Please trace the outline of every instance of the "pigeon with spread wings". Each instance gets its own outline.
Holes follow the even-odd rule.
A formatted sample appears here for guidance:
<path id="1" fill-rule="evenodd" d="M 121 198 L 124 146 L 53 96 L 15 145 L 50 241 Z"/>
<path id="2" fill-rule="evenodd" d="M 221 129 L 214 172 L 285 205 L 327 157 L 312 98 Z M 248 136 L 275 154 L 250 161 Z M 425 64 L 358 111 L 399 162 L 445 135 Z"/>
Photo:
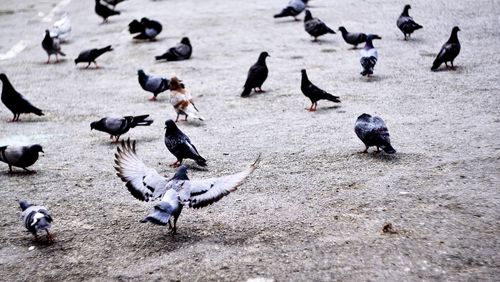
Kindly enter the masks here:
<path id="1" fill-rule="evenodd" d="M 174 234 L 176 231 L 176 223 L 184 205 L 195 209 L 205 207 L 218 201 L 225 196 L 237 189 L 243 182 L 256 168 L 260 160 L 260 155 L 255 162 L 246 169 L 240 172 L 233 174 L 214 178 L 195 180 L 190 180 L 187 175 L 187 166 L 181 166 L 179 167 L 173 177 L 169 178 L 164 177 L 158 174 L 156 170 L 145 165 L 143 161 L 137 155 L 134 141 L 127 140 L 122 142 L 115 155 L 115 167 L 117 174 L 126 185 L 131 194 L 139 200 L 148 202 L 158 200 L 152 212 L 140 222 L 149 222 L 160 225 L 168 225 Z"/>

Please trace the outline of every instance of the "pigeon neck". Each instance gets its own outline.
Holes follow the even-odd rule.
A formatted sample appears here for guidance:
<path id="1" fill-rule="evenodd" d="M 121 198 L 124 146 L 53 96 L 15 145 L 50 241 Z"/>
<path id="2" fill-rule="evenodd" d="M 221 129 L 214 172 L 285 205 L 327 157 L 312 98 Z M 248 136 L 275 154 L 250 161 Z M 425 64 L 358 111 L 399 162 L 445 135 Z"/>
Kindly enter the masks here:
<path id="1" fill-rule="evenodd" d="M 257 62 L 259 65 L 265 65 L 266 63 L 266 56 L 260 56 Z"/>
<path id="2" fill-rule="evenodd" d="M 404 8 L 403 12 L 402 12 L 401 16 L 404 16 L 409 17 L 409 9 L 408 8 Z"/>
<path id="3" fill-rule="evenodd" d="M 452 32 L 448 41 L 448 43 L 458 43 L 458 38 L 457 31 L 452 31 Z"/>
<path id="4" fill-rule="evenodd" d="M 13 89 L 13 87 L 11 83 L 10 82 L 7 77 L 4 77 L 4 79 L 2 79 L 2 85 L 3 91 L 2 89 L 2 94 L 8 89 Z"/>
<path id="5" fill-rule="evenodd" d="M 304 84 L 304 83 L 308 82 L 308 78 L 307 73 L 303 72 L 302 75 L 301 83 Z"/>
<path id="6" fill-rule="evenodd" d="M 373 49 L 374 47 L 372 41 L 372 39 L 367 39 L 366 42 L 364 49 L 369 50 L 369 49 Z"/>

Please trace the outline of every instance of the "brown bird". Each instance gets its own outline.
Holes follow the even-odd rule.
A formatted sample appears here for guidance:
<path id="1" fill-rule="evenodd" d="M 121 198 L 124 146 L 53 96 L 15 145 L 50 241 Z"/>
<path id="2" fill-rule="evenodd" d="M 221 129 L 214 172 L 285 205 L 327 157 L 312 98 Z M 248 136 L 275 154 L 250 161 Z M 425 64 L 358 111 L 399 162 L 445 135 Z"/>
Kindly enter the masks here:
<path id="1" fill-rule="evenodd" d="M 200 115 L 198 110 L 194 104 L 193 98 L 181 82 L 175 75 L 170 80 L 170 102 L 176 111 L 177 113 L 177 117 L 175 121 L 176 123 L 178 120 L 180 115 L 184 115 L 186 121 L 189 116 L 198 119 L 202 121 L 205 119 Z"/>

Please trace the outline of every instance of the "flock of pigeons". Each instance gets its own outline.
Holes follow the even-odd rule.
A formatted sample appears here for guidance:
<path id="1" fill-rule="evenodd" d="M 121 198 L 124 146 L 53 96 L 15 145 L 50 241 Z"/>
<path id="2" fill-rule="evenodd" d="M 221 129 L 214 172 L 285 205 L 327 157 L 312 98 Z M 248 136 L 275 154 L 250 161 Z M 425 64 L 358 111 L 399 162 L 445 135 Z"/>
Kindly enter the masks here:
<path id="1" fill-rule="evenodd" d="M 187 175 L 187 167 L 181 163 L 186 159 L 191 159 L 199 166 L 207 166 L 207 161 L 200 154 L 187 135 L 182 132 L 177 125 L 180 116 L 189 117 L 203 121 L 190 93 L 180 79 L 175 76 L 168 78 L 152 74 L 146 74 L 142 69 L 137 71 L 139 84 L 144 90 L 154 94 L 150 100 L 155 100 L 158 94 L 170 90 L 169 100 L 177 114 L 176 120 L 166 120 L 164 142 L 167 148 L 177 159 L 171 166 L 177 167 L 175 174 L 169 178 L 161 177 L 155 169 L 146 166 L 136 153 L 135 141 L 121 141 L 115 155 L 115 170 L 132 195 L 140 201 L 152 201 L 159 200 L 150 214 L 141 221 L 168 226 L 175 233 L 177 220 L 184 206 L 195 208 L 204 207 L 216 202 L 237 188 L 256 168 L 260 160 L 260 156 L 246 170 L 230 175 L 198 180 L 190 180 Z M 387 126 L 380 117 L 363 114 L 356 119 L 354 131 L 365 145 L 364 153 L 372 146 L 390 155 L 396 152 L 391 143 Z M 119 142 L 120 136 L 137 126 L 149 126 L 154 122 L 147 114 L 138 116 L 105 117 L 90 124 L 90 128 L 107 133 L 114 142 Z M 342 33 L 343 39 L 355 49 L 360 44 L 365 43 L 360 60 L 363 76 L 372 76 L 378 57 L 377 50 L 373 45 L 373 40 L 382 38 L 376 34 L 352 33 L 342 26 L 337 29 Z M 307 6 L 308 0 L 291 0 L 288 4 L 275 18 L 295 17 L 305 10 L 304 29 L 316 42 L 318 37 L 336 32 L 319 19 L 313 17 Z M 13 167 L 18 167 L 30 172 L 27 168 L 35 163 L 43 149 L 39 143 L 27 146 L 9 145 L 0 147 L 0 160 L 8 165 L 10 173 Z M 20 114 L 31 113 L 40 116 L 44 115 L 43 111 L 33 105 L 13 87 L 6 75 L 2 73 L 0 77 L 2 84 L 1 102 L 14 114 L 11 122 L 19 121 Z M 37 238 L 38 232 L 46 230 L 48 240 L 52 241 L 52 235 L 48 232 L 53 220 L 46 207 L 29 204 L 23 200 L 19 202 L 22 211 L 22 221 L 27 230 Z M 52 56 L 67 56 L 61 50 L 61 43 L 67 42 L 71 35 L 71 23 L 66 13 L 60 20 L 56 21 L 51 29 L 46 31 L 41 45 L 48 55 L 47 64 Z M 266 64 L 266 58 L 270 56 L 267 52 L 261 52 L 255 64 L 250 67 L 241 97 L 248 97 L 252 91 L 263 92 L 262 87 L 268 76 L 269 71 Z M 163 30 L 160 22 L 145 17 L 129 23 L 129 32 L 134 35 L 133 39 L 154 41 L 156 36 Z M 337 103 L 341 99 L 315 86 L 309 79 L 306 70 L 302 68 L 301 91 L 312 102 L 309 111 L 315 111 L 319 100 L 327 100 Z M 432 66 L 431 70 L 436 70 L 441 64 L 450 62 L 452 69 L 454 60 L 460 52 L 460 44 L 457 37 L 458 27 L 454 27 L 448 41 L 443 45 Z M 193 50 L 189 38 L 185 37 L 178 44 L 170 48 L 163 54 L 155 57 L 156 60 L 176 61 L 190 59 Z M 423 28 L 409 16 L 410 5 L 406 5 L 403 11 L 397 20 L 397 26 L 408 41 L 414 31 Z M 95 0 L 95 11 L 106 23 L 109 17 L 121 14 L 114 7 L 123 0 Z M 96 59 L 103 54 L 113 50 L 111 46 L 82 51 L 75 60 L 75 64 L 87 63 L 86 69 L 93 63 L 97 69 Z"/>

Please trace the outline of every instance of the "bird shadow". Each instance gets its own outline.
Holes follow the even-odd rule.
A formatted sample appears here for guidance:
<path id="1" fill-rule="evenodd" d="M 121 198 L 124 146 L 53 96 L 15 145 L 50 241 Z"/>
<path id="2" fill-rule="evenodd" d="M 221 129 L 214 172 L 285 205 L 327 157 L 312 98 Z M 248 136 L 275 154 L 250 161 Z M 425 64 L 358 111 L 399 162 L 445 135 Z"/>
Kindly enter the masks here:
<path id="1" fill-rule="evenodd" d="M 368 76 L 364 77 L 363 75 L 360 79 L 362 81 L 370 83 L 371 82 L 378 82 L 382 80 L 383 78 L 379 76 L 375 75 L 373 77 L 373 74 L 372 76 Z"/>
<path id="2" fill-rule="evenodd" d="M 464 67 L 460 66 L 455 66 L 453 70 L 451 67 L 441 66 L 439 68 L 433 71 L 434 72 L 438 72 L 436 73 L 442 72 L 459 73 L 461 73 L 464 69 Z"/>
<path id="3" fill-rule="evenodd" d="M 392 162 L 399 160 L 400 158 L 398 153 L 390 154 L 388 154 L 382 151 L 382 150 L 378 152 L 376 150 L 374 151 L 369 150 L 367 153 L 360 151 L 356 152 L 351 155 L 356 156 L 360 156 L 364 158 L 379 160 L 383 161 Z"/>
<path id="4" fill-rule="evenodd" d="M 0 175 L 4 175 L 8 177 L 23 177 L 27 175 L 36 175 L 37 173 L 36 171 L 14 170 L 14 168 L 12 172 L 10 172 L 8 171 L 0 173 Z"/>
<path id="5" fill-rule="evenodd" d="M 331 106 L 321 107 L 317 108 L 315 112 L 320 113 L 322 113 L 337 109 L 341 107 L 341 105 L 335 105 Z"/>
<path id="6" fill-rule="evenodd" d="M 274 22 L 277 24 L 282 24 L 297 23 L 302 23 L 302 19 L 290 19 L 286 20 L 283 20 Z"/>
<path id="7" fill-rule="evenodd" d="M 46 65 L 44 66 L 52 65 L 56 65 L 63 64 L 69 61 L 67 60 L 69 59 L 64 58 L 60 58 L 58 61 L 54 61 L 51 59 L 48 64 L 46 61 L 41 62 L 41 61 L 36 62 L 37 65 Z"/>
<path id="8" fill-rule="evenodd" d="M 106 69 L 105 67 L 101 66 L 97 67 L 93 66 L 88 66 L 90 67 L 76 67 L 74 68 L 80 71 L 98 71 L 102 69 Z"/>
<path id="9" fill-rule="evenodd" d="M 132 38 L 131 44 L 143 44 L 154 43 L 161 42 L 166 40 L 166 38 L 162 37 L 158 38 L 155 38 L 151 40 L 147 39 L 138 39 Z"/>

